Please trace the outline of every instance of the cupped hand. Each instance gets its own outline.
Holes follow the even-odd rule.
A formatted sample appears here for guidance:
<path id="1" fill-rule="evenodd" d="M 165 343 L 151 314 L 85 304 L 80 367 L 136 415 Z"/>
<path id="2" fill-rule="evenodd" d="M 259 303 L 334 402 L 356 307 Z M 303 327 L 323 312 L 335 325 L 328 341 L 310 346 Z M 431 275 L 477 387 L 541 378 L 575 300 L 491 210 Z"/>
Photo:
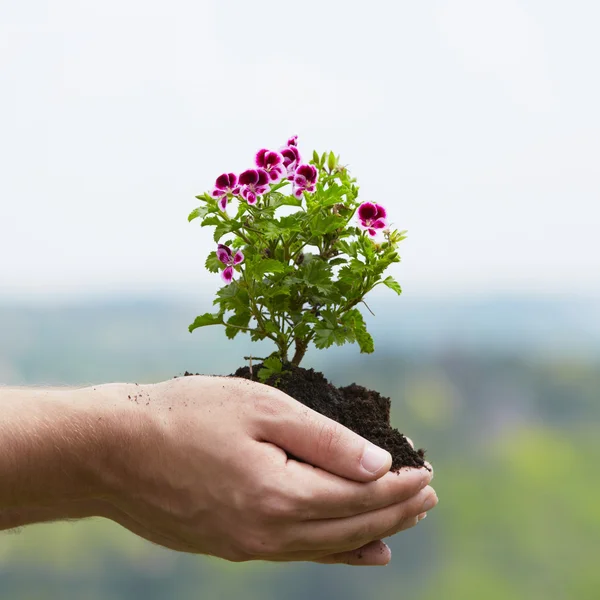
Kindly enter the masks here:
<path id="1" fill-rule="evenodd" d="M 309 561 L 368 565 L 387 564 L 392 556 L 382 539 L 415 525 L 422 514 L 434 507 L 438 499 L 429 484 L 432 474 L 426 469 L 404 469 L 397 473 L 389 472 L 392 456 L 345 428 L 299 403 L 274 388 L 242 379 L 196 376 L 140 387 L 134 411 L 128 410 L 118 458 L 112 464 L 105 515 L 144 538 L 174 550 L 218 556 L 228 560 Z"/>

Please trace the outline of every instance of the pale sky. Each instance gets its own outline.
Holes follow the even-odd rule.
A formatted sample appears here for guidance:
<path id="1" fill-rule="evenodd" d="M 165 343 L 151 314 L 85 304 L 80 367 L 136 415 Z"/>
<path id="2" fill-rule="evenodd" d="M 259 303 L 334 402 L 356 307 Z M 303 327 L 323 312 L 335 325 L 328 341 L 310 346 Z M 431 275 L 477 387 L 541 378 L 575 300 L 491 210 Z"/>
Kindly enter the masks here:
<path id="1" fill-rule="evenodd" d="M 204 257 L 212 246 L 211 234 L 185 219 L 196 204 L 195 195 L 209 189 L 220 172 L 248 168 L 258 147 L 278 147 L 296 132 L 303 153 L 333 149 L 357 176 L 364 199 L 383 203 L 395 225 L 410 232 L 395 274 L 410 296 L 469 293 L 526 292 L 596 294 L 600 289 L 600 35 L 600 3 L 589 1 L 448 0 L 406 1 L 307 0 L 303 2 L 155 0 L 50 0 L 0 0 L 0 296 L 160 289 L 164 291 L 215 289 L 221 281 L 203 271 Z"/>

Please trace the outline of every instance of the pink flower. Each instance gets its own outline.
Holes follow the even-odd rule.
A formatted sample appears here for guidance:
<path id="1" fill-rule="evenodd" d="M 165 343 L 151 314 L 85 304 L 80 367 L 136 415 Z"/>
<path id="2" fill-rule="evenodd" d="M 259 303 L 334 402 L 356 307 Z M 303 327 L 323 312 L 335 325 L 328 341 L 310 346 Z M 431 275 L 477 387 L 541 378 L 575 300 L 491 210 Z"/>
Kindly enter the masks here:
<path id="1" fill-rule="evenodd" d="M 384 229 L 387 225 L 386 217 L 387 215 L 385 208 L 380 205 L 368 202 L 365 202 L 360 205 L 358 209 L 358 218 L 360 226 L 367 231 L 373 237 L 377 234 L 377 230 Z"/>
<path id="2" fill-rule="evenodd" d="M 285 175 L 284 162 L 283 156 L 279 152 L 262 149 L 257 153 L 255 162 L 258 168 L 264 170 L 268 175 L 271 182 L 276 183 L 282 180 Z"/>
<path id="3" fill-rule="evenodd" d="M 227 267 L 222 271 L 221 276 L 224 282 L 228 284 L 233 281 L 234 266 L 240 264 L 244 261 L 244 254 L 239 250 L 233 255 L 232 251 L 229 247 L 219 243 L 216 253 L 219 260 Z"/>
<path id="4" fill-rule="evenodd" d="M 225 212 L 228 200 L 231 195 L 239 195 L 240 191 L 240 187 L 238 184 L 238 179 L 236 175 L 232 173 L 224 173 L 217 178 L 214 189 L 212 193 L 213 197 L 218 198 L 218 206 Z"/>
<path id="5" fill-rule="evenodd" d="M 304 191 L 311 192 L 315 192 L 318 175 L 317 169 L 312 165 L 303 164 L 299 166 L 296 170 L 293 176 L 293 193 L 297 198 L 301 198 Z"/>
<path id="6" fill-rule="evenodd" d="M 250 169 L 243 172 L 239 177 L 239 184 L 242 185 L 240 195 L 251 205 L 256 204 L 258 197 L 269 191 L 269 174 L 263 169 Z"/>
<path id="7" fill-rule="evenodd" d="M 299 152 L 296 146 L 289 146 L 281 150 L 281 153 L 283 157 L 283 164 L 287 171 L 287 178 L 293 182 L 295 172 L 301 161 L 301 157 Z"/>
<path id="8" fill-rule="evenodd" d="M 293 135 L 295 136 L 290 137 L 287 142 L 287 146 L 290 147 L 290 146 L 297 147 L 298 136 L 297 135 Z"/>

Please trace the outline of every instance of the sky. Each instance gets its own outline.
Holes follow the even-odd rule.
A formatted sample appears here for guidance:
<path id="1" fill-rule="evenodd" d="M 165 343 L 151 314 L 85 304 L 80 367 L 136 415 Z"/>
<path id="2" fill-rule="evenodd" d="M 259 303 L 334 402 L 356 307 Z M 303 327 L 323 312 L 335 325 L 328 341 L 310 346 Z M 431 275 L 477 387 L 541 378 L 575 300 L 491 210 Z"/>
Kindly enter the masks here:
<path id="1" fill-rule="evenodd" d="M 109 0 L 94 3 L 77 0 L 0 0 L 0 297 L 38 297 L 156 290 L 185 293 L 217 289 L 221 281 L 203 270 L 204 258 L 212 246 L 211 234 L 185 218 L 197 204 L 194 196 L 209 189 L 219 173 L 248 169 L 259 147 L 279 148 L 291 134 L 298 134 L 302 153 L 333 149 L 358 179 L 362 198 L 385 204 L 394 226 L 410 231 L 394 274 L 411 297 L 493 293 L 596 294 L 600 293 L 600 77 L 598 73 L 600 4 L 591 1 L 431 0 L 427 2 L 331 0 L 309 0 L 299 3 L 257 1 Z"/>

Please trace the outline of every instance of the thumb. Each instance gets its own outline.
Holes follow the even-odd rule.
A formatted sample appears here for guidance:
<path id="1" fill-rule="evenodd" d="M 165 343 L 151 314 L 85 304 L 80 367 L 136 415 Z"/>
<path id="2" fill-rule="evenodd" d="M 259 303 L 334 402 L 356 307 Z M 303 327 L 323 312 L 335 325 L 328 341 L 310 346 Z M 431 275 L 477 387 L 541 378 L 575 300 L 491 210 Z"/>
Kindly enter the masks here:
<path id="1" fill-rule="evenodd" d="M 309 408 L 282 393 L 277 395 L 276 407 L 271 405 L 268 416 L 264 414 L 259 425 L 261 440 L 273 443 L 299 459 L 329 472 L 348 479 L 363 482 L 376 480 L 389 471 L 392 463 L 392 458 L 389 452 L 380 448 L 347 428 Z"/>

